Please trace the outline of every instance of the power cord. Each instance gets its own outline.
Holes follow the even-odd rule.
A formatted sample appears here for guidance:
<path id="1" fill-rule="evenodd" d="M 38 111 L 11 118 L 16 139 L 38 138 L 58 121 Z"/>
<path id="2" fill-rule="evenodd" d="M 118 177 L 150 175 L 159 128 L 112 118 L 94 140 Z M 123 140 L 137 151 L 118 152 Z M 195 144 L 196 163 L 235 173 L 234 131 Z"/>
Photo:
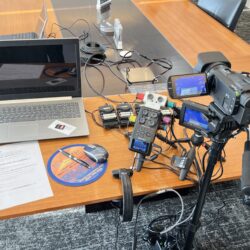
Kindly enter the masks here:
<path id="1" fill-rule="evenodd" d="M 52 23 L 51 28 L 51 30 L 47 38 L 56 38 L 56 33 L 54 32 L 53 31 L 54 26 L 58 26 L 60 28 L 59 31 L 61 31 L 65 30 L 70 33 L 73 37 L 79 37 L 80 40 L 84 40 L 84 41 L 89 37 L 90 31 L 90 27 L 89 22 L 85 19 L 78 19 L 72 23 L 69 27 L 65 27 L 56 23 Z M 75 35 L 71 30 L 76 23 L 80 22 L 80 21 L 85 23 L 86 25 L 87 23 L 88 30 L 86 31 L 83 30 L 81 35 L 79 36 Z"/>
<path id="2" fill-rule="evenodd" d="M 119 104 L 125 102 L 123 101 L 119 101 L 112 99 L 108 97 L 103 94 L 103 91 L 105 87 L 105 78 L 103 73 L 102 72 L 102 71 L 95 66 L 89 63 L 95 56 L 96 58 L 96 54 L 93 54 L 88 58 L 83 67 L 83 70 L 86 81 L 89 87 L 96 95 L 101 97 L 107 101 L 114 103 L 118 103 Z M 95 68 L 96 70 L 98 69 L 98 71 L 102 76 L 103 83 L 102 85 L 103 87 L 101 91 L 96 90 L 92 85 L 88 77 L 87 72 L 87 66 Z M 127 103 L 134 104 L 135 102 L 136 101 L 128 102 L 130 101 L 126 101 Z"/>
<path id="3" fill-rule="evenodd" d="M 169 227 L 160 233 L 161 234 L 165 233 L 171 230 L 175 227 L 181 222 L 184 211 L 184 205 L 183 200 L 181 196 L 176 190 L 172 189 L 164 189 L 166 190 L 161 190 L 154 193 L 149 194 L 143 197 L 139 202 L 137 206 L 136 212 L 136 216 L 134 228 L 133 241 L 132 249 L 135 250 L 136 250 L 137 240 L 137 226 L 139 214 L 139 210 L 141 205 L 143 201 L 157 196 L 164 193 L 169 192 L 174 192 L 179 197 L 181 205 L 181 209 L 179 218 L 178 219 L 175 224 Z M 147 229 L 150 231 L 154 233 L 158 233 L 160 232 L 156 232 L 150 229 Z"/>

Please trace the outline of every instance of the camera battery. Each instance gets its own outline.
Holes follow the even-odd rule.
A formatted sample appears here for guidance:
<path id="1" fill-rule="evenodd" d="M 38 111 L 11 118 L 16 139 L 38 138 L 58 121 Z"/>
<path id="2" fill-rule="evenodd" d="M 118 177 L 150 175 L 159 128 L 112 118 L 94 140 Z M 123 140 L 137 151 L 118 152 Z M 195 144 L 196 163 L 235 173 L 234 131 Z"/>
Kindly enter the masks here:
<path id="1" fill-rule="evenodd" d="M 130 122 L 130 118 L 133 114 L 133 110 L 131 105 L 127 103 L 121 103 L 123 104 L 119 104 L 116 108 L 118 117 L 120 124 L 120 126 L 127 126 L 131 124 Z"/>
<path id="2" fill-rule="evenodd" d="M 117 115 L 115 110 L 113 106 L 109 104 L 105 104 L 107 105 L 101 106 L 98 108 L 101 120 L 102 120 L 103 126 L 105 128 L 115 128 L 119 126 L 119 123 Z"/>

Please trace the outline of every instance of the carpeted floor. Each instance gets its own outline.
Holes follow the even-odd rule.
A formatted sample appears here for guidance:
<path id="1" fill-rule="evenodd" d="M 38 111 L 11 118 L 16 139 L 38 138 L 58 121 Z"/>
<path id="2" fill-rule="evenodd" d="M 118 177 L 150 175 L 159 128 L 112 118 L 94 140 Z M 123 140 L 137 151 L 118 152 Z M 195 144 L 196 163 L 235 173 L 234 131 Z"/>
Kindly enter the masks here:
<path id="1" fill-rule="evenodd" d="M 83 208 L 80 207 L 72 209 L 68 209 L 55 212 L 44 213 L 20 218 L 1 221 L 0 226 L 0 249 L 15 249 L 36 250 L 74 249 L 90 250 L 99 249 L 115 249 L 115 241 L 118 210 L 112 209 L 93 213 L 83 214 Z M 210 250 L 221 249 L 250 249 L 250 208 L 242 204 L 241 196 L 238 181 L 221 184 L 213 185 L 209 191 L 201 222 L 202 226 L 197 233 L 197 248 Z M 145 228 L 152 219 L 160 215 L 176 213 L 180 208 L 179 200 L 176 198 L 167 198 L 157 201 L 145 202 L 141 208 L 138 223 L 138 249 L 148 249 L 148 246 L 142 237 L 145 232 Z M 123 223 L 119 225 L 119 233 L 117 249 L 131 250 L 134 221 L 127 223 Z M 197 193 L 194 189 L 190 189 L 187 194 L 183 195 L 184 201 L 189 206 L 195 202 Z"/>
<path id="2" fill-rule="evenodd" d="M 245 9 L 242 14 L 239 20 L 235 31 L 241 38 L 249 43 L 250 43 L 250 9 Z"/>
<path id="3" fill-rule="evenodd" d="M 13 219 L 0 221 L 0 249 L 3 250 L 30 250 L 83 249 L 81 250 L 101 249 L 106 250 L 115 249 L 115 239 L 117 224 L 117 217 L 118 213 L 117 209 L 112 209 L 94 213 L 84 214 L 84 209 L 80 207 L 72 209 L 69 209 Z M 250 250 L 250 208 L 242 204 L 240 190 L 238 181 L 219 184 L 213 186 L 208 194 L 202 218 L 202 225 L 197 234 L 197 243 L 198 249 L 243 249 Z M 142 205 L 138 223 L 138 249 L 148 249 L 148 244 L 141 238 L 145 231 L 145 227 L 156 216 L 178 211 L 179 207 L 179 203 L 178 199 L 172 198 L 168 198 L 158 201 L 148 202 Z M 124 223 L 119 226 L 119 236 L 117 245 L 117 249 L 131 249 L 134 221 L 128 223 Z M 250 43 L 250 11 L 246 9 L 243 13 L 237 26 L 236 33 Z M 185 203 L 190 205 L 195 202 L 197 193 L 192 188 L 184 197 Z"/>

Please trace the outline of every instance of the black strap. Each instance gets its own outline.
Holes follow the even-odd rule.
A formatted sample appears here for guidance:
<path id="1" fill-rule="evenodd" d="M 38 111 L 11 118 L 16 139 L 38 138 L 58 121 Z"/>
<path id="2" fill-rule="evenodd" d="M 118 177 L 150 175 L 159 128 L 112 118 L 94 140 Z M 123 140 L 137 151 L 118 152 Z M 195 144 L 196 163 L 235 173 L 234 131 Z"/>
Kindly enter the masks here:
<path id="1" fill-rule="evenodd" d="M 131 221 L 133 216 L 133 195 L 132 184 L 130 178 L 133 174 L 132 170 L 126 169 L 118 169 L 120 170 L 116 170 L 112 171 L 113 176 L 116 178 L 122 179 L 121 180 L 122 184 L 123 198 L 122 206 L 120 208 L 120 212 L 122 219 L 123 222 Z"/>

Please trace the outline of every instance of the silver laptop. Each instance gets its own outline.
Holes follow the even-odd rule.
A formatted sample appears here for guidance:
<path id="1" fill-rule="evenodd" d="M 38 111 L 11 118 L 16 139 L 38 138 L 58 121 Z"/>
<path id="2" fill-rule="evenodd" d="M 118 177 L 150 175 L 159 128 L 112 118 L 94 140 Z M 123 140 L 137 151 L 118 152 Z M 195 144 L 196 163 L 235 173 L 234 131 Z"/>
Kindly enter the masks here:
<path id="1" fill-rule="evenodd" d="M 20 33 L 16 34 L 4 35 L 0 35 L 0 40 L 6 40 L 31 39 L 40 39 L 44 37 L 45 28 L 48 21 L 47 7 L 46 6 L 45 1 L 43 1 L 43 5 L 37 22 L 35 32 Z"/>
<path id="2" fill-rule="evenodd" d="M 83 136 L 89 134 L 88 126 L 83 105 L 81 93 L 81 76 L 80 63 L 79 40 L 75 38 L 70 39 L 49 39 L 0 41 L 0 143 L 68 137 Z"/>

